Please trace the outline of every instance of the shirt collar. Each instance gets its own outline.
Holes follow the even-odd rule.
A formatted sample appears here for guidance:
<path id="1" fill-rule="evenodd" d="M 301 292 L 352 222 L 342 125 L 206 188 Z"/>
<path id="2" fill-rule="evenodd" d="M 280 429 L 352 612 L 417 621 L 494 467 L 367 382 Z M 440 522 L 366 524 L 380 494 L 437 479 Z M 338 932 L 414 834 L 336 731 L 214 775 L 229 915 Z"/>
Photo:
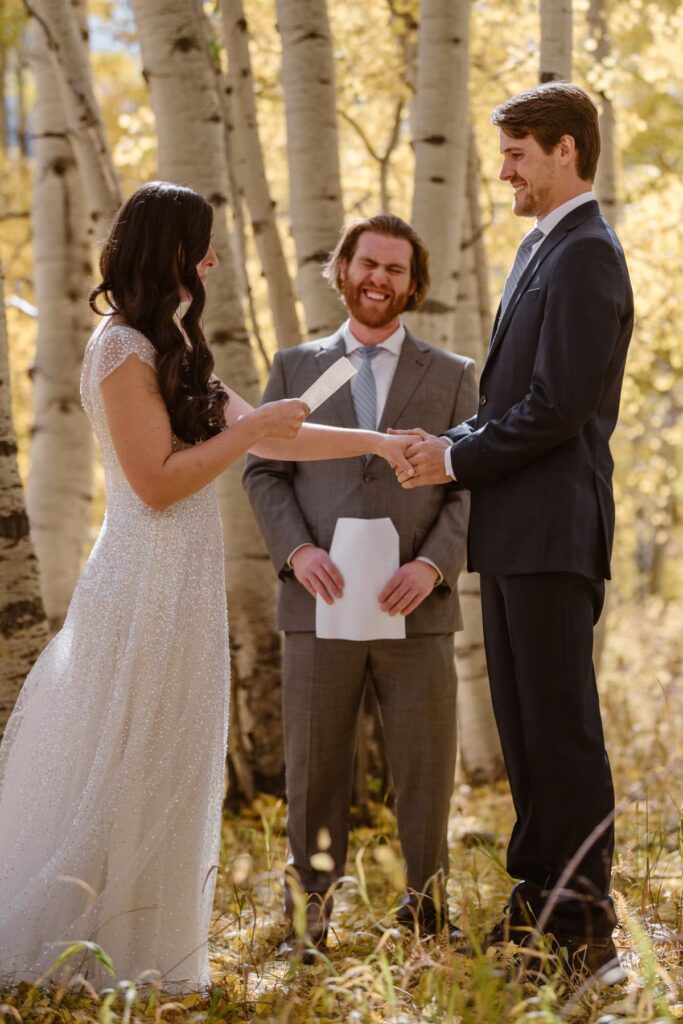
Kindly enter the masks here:
<path id="1" fill-rule="evenodd" d="M 375 347 L 386 349 L 395 355 L 399 357 L 406 332 L 404 325 L 400 323 L 398 328 L 389 336 L 385 340 Z M 345 346 L 347 356 L 356 349 L 362 347 L 362 343 L 354 336 L 351 330 L 349 321 L 347 319 L 342 328 L 343 335 Z"/>
<path id="2" fill-rule="evenodd" d="M 586 203 L 591 201 L 595 201 L 596 197 L 593 191 L 588 191 L 572 198 L 554 209 L 544 217 L 536 221 L 536 226 L 546 237 L 561 220 L 573 210 Z"/>

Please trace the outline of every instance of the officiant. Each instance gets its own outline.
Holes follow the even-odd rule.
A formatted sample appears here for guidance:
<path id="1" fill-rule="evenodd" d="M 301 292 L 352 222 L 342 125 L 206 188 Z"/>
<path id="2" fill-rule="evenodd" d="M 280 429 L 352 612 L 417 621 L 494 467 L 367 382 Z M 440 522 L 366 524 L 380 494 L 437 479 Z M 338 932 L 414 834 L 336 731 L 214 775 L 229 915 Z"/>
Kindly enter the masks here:
<path id="1" fill-rule="evenodd" d="M 439 485 L 404 491 L 384 460 L 371 456 L 341 461 L 279 462 L 249 456 L 243 480 L 279 579 L 278 626 L 285 634 L 282 676 L 290 871 L 307 895 L 307 933 L 302 943 L 291 927 L 294 906 L 290 886 L 285 886 L 290 931 L 279 952 L 311 958 L 326 947 L 335 881 L 345 873 L 356 734 L 367 679 L 373 686 L 381 714 L 386 755 L 395 787 L 398 831 L 406 868 L 407 888 L 396 915 L 399 923 L 434 935 L 446 927 L 455 942 L 461 934 L 449 921 L 444 892 L 448 869 L 447 827 L 456 756 L 456 681 L 453 635 L 462 625 L 456 582 L 464 563 L 469 493 Z M 335 334 L 276 353 L 263 401 L 301 396 L 326 370 L 344 356 L 357 372 L 310 416 L 310 423 L 375 429 L 421 426 L 436 436 L 474 413 L 478 397 L 473 361 L 418 340 L 402 323 L 401 314 L 419 308 L 429 289 L 428 252 L 413 228 L 396 216 L 380 215 L 348 223 L 322 272 L 345 304 L 348 317 Z M 332 867 L 324 871 L 310 862 L 327 834 Z M 335 562 L 335 551 L 343 552 L 343 565 Z M 362 613 L 355 607 L 364 588 Z"/>

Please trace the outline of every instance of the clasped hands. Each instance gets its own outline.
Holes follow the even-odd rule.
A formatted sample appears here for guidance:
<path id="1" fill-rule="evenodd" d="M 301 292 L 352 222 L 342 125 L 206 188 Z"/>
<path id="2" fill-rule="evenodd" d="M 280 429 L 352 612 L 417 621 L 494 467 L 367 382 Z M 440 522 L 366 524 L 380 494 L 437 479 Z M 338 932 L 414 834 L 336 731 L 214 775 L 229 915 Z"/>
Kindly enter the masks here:
<path id="1" fill-rule="evenodd" d="M 420 428 L 414 428 L 410 430 L 388 428 L 388 434 L 400 436 L 404 443 L 402 451 L 403 461 L 394 465 L 397 480 L 406 489 L 433 484 L 443 484 L 452 482 L 452 477 L 448 476 L 445 470 L 445 451 L 451 446 L 448 438 L 435 436 Z M 409 463 L 410 469 L 406 469 L 405 462 Z"/>

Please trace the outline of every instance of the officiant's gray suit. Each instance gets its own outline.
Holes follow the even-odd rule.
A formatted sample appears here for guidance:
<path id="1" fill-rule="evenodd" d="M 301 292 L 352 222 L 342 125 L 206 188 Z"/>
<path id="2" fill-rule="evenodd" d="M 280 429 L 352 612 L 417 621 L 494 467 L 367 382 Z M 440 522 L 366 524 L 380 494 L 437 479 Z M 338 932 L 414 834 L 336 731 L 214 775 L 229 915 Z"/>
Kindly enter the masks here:
<path id="1" fill-rule="evenodd" d="M 381 711 L 387 757 L 397 794 L 397 819 L 410 890 L 427 893 L 429 880 L 437 875 L 441 891 L 448 867 L 447 820 L 454 775 L 456 678 L 453 660 L 453 632 L 462 626 L 456 583 L 465 558 L 469 496 L 455 487 L 433 486 L 404 491 L 388 464 L 380 456 L 305 462 L 277 462 L 249 456 L 243 480 L 279 578 L 278 627 L 286 633 L 283 666 L 283 693 L 290 860 L 307 892 L 322 894 L 345 870 L 356 727 L 367 673 L 373 684 Z M 406 620 L 406 639 L 369 641 L 323 640 L 315 638 L 315 600 L 296 579 L 287 562 L 298 546 L 310 543 L 329 551 L 338 517 L 391 518 L 400 537 L 400 564 L 424 557 L 437 567 L 443 579 Z M 407 332 L 377 429 L 419 426 L 436 435 L 473 414 L 478 402 L 473 361 L 429 346 Z M 263 401 L 299 396 L 346 351 L 342 331 L 336 335 L 277 352 Z M 310 422 L 352 428 L 358 426 L 349 382 L 310 416 Z M 317 852 L 321 828 L 330 832 L 333 871 L 314 870 L 309 859 Z"/>

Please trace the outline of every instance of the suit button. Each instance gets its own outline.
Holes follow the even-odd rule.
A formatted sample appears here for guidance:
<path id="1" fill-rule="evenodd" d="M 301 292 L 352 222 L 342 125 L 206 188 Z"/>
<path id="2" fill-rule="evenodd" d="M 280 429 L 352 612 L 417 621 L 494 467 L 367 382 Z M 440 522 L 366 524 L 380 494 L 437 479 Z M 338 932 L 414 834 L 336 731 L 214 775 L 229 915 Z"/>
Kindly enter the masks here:
<path id="1" fill-rule="evenodd" d="M 363 481 L 366 482 L 371 482 L 375 479 L 374 478 L 371 474 L 367 473 L 366 472 L 363 476 Z"/>
<path id="2" fill-rule="evenodd" d="M 486 405 L 487 403 L 487 396 L 484 394 L 482 394 L 479 399 L 479 405 L 482 407 Z"/>

